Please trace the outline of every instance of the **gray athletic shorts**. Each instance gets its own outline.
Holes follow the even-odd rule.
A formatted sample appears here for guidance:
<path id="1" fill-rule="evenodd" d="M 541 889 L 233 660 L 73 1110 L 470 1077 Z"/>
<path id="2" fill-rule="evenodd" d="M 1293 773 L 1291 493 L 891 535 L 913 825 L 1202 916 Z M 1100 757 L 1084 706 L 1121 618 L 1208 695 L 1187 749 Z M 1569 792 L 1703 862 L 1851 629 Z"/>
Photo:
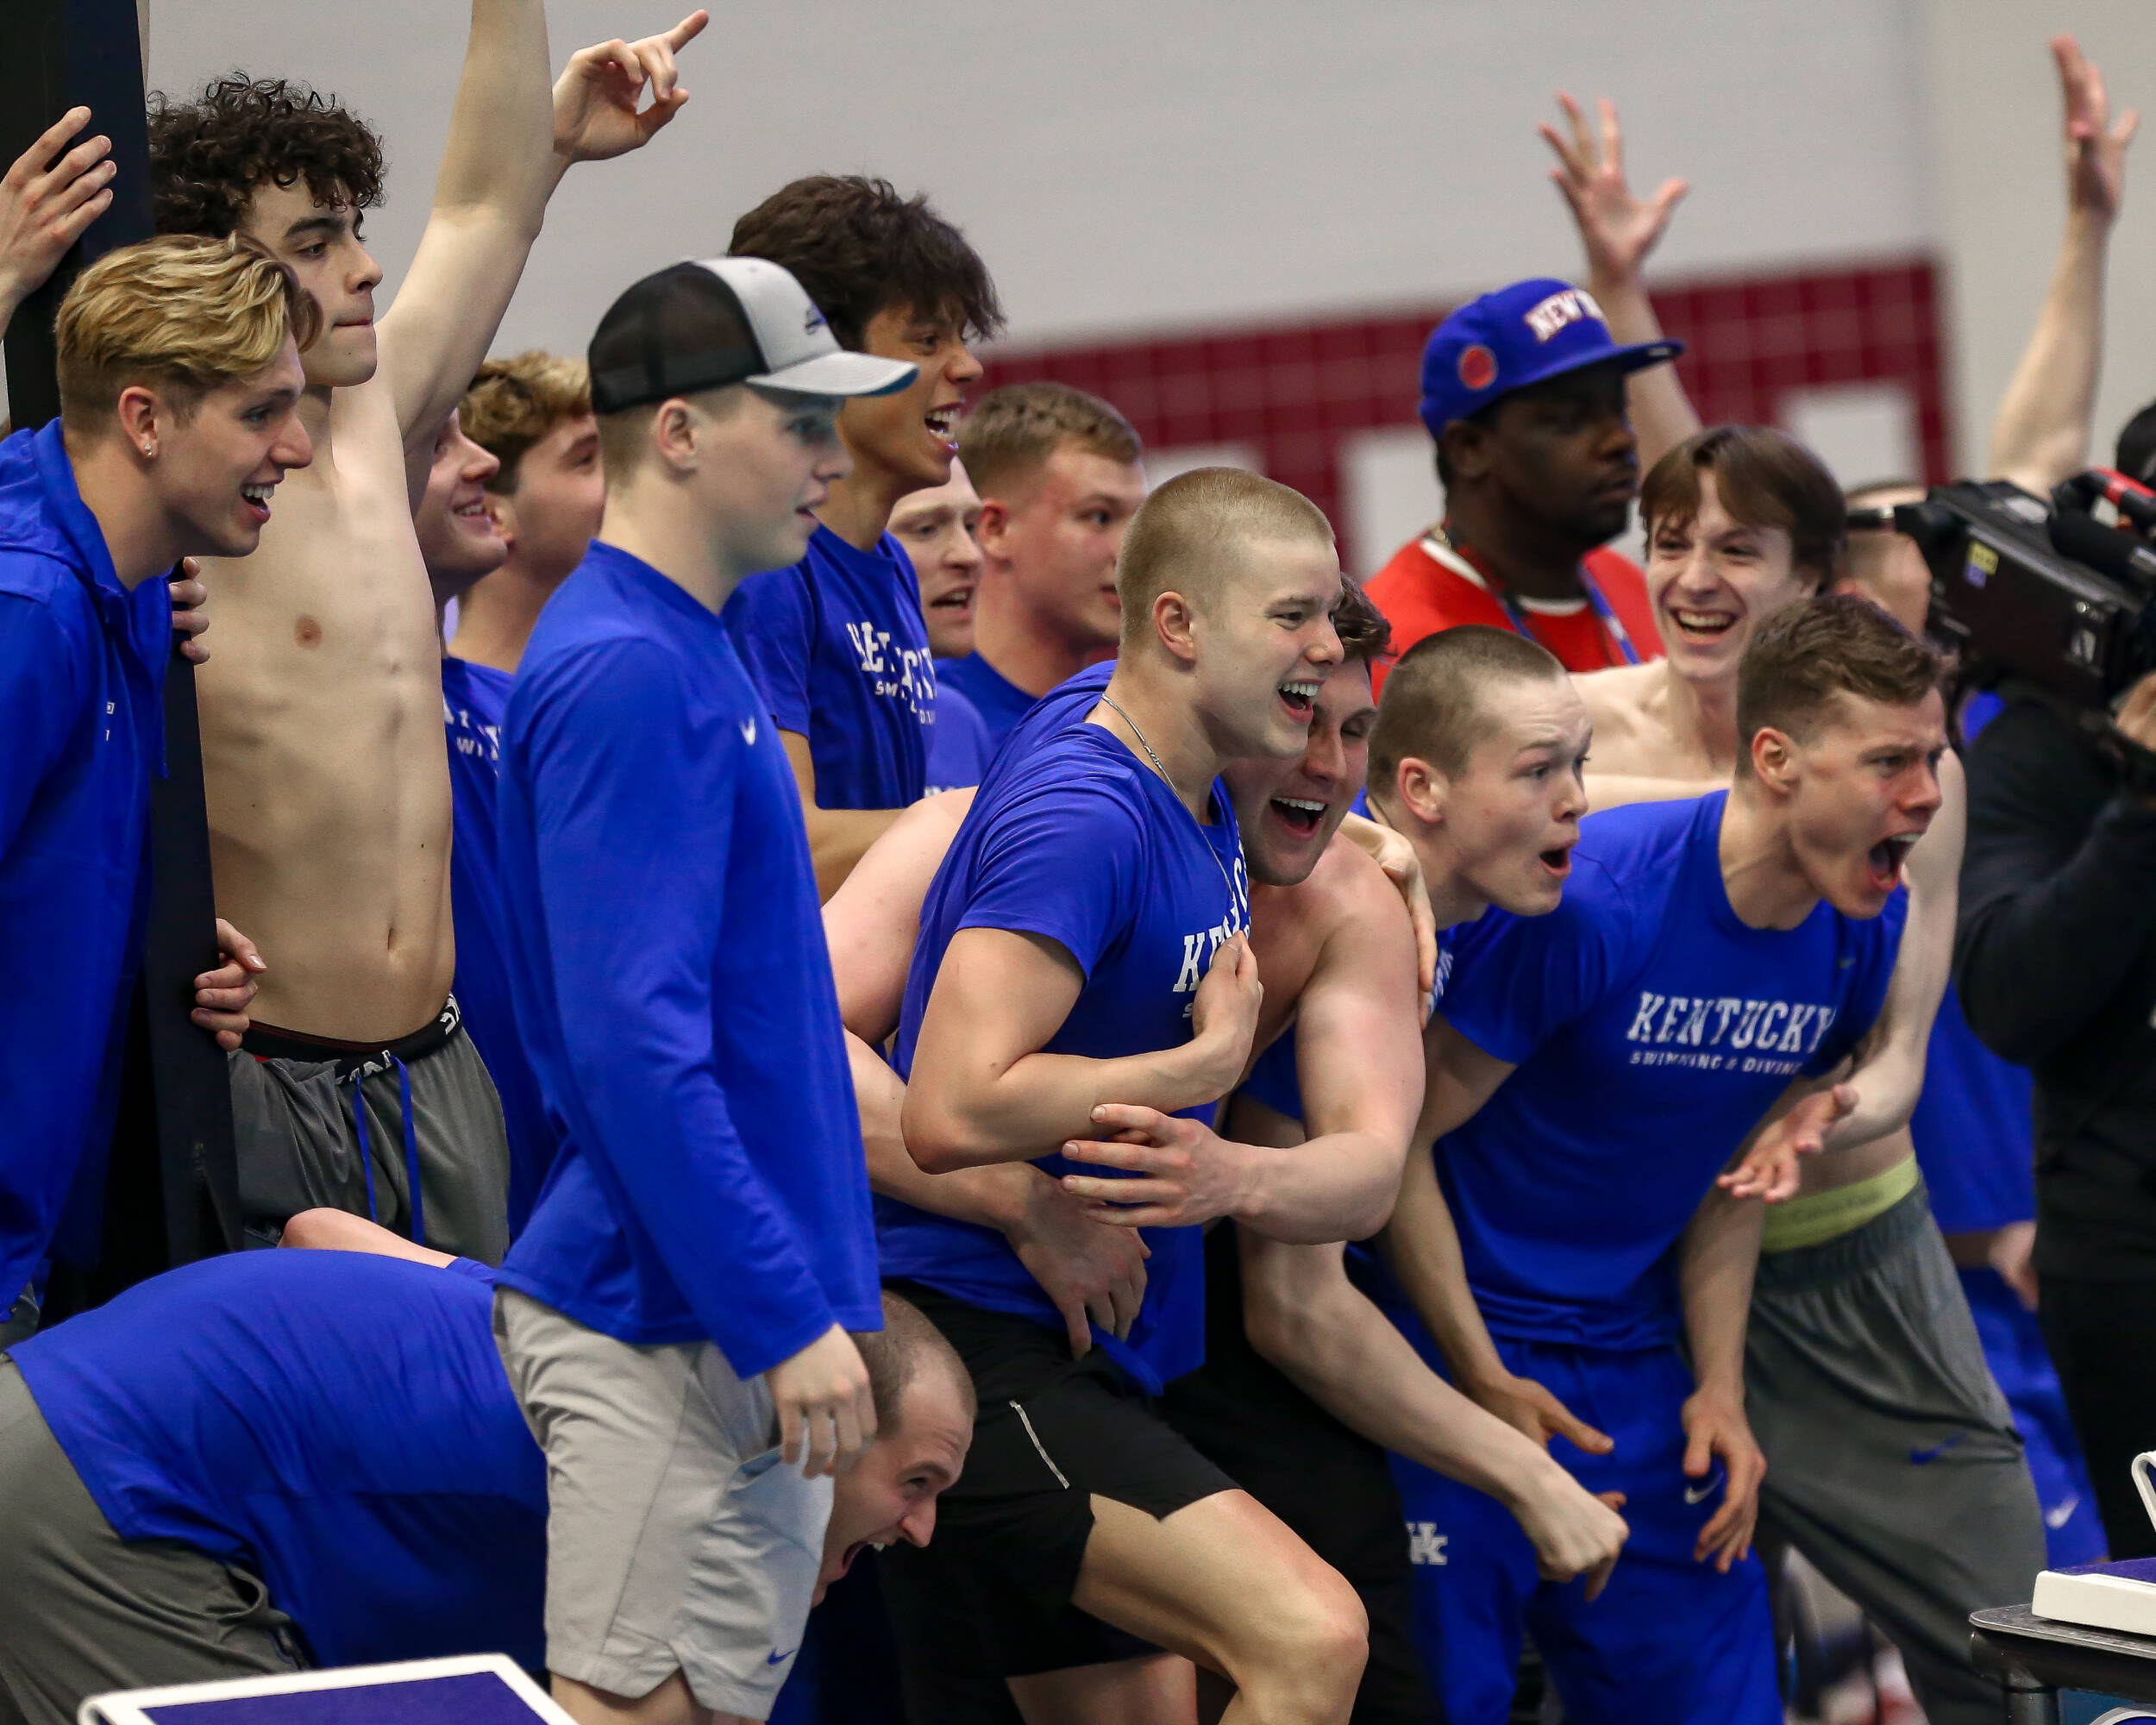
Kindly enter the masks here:
<path id="1" fill-rule="evenodd" d="M 242 1214 L 252 1226 L 266 1236 L 299 1210 L 325 1206 L 369 1217 L 399 1233 L 412 1234 L 410 1169 L 417 1164 L 425 1245 L 498 1266 L 508 1247 L 509 1148 L 498 1096 L 452 998 L 434 1021 L 411 1036 L 385 1045 L 344 1044 L 258 1025 L 229 1057 Z M 364 1099 L 365 1156 L 354 1097 Z"/>
<path id="2" fill-rule="evenodd" d="M 1894 1639 L 1932 1725 L 1995 1725 L 2002 1703 L 1999 1689 L 1970 1665 L 1969 1612 L 2026 1601 L 2046 1555 L 2041 1514 L 2009 1409 L 1990 1373 L 1959 1282 L 1920 1188 L 1867 1225 L 1815 1246 L 1761 1257 L 1747 1332 L 1747 1415 L 1769 1465 L 1760 1496 L 1762 1535 L 1791 1544 Z"/>
<path id="3" fill-rule="evenodd" d="M 124 1541 L 97 1507 L 53 1434 L 13 1361 L 0 1360 L 0 1725 L 72 1725 L 79 1703 L 88 1695 L 150 1685 L 223 1679 L 289 1672 L 304 1664 L 289 1618 L 272 1606 L 260 1580 L 181 1541 Z"/>
<path id="4" fill-rule="evenodd" d="M 512 1386 L 548 1460 L 549 1507 L 545 1614 L 548 1670 L 615 1695 L 640 1699 L 679 1669 L 704 1708 L 765 1720 L 800 1644 L 818 1572 L 833 1492 L 830 1477 L 809 1480 L 779 1459 L 777 1416 L 763 1379 L 740 1380 L 713 1343 L 636 1347 L 593 1331 L 513 1289 L 497 1289 L 493 1328 Z"/>

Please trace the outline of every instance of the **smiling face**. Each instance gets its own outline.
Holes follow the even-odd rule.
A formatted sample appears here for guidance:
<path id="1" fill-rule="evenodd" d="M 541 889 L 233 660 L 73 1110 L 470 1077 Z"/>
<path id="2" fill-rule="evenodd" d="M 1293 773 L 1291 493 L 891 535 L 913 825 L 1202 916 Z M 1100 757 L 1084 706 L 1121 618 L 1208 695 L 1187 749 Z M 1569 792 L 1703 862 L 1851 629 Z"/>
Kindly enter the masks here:
<path id="1" fill-rule="evenodd" d="M 972 1421 L 959 1391 L 943 1366 L 923 1369 L 906 1388 L 894 1427 L 882 1430 L 861 1458 L 837 1480 L 814 1598 L 819 1603 L 828 1588 L 844 1575 L 862 1549 L 903 1541 L 925 1547 L 933 1534 L 937 1496 L 958 1478 L 972 1439 Z"/>
<path id="2" fill-rule="evenodd" d="M 365 383 L 375 374 L 377 354 L 373 293 L 383 273 L 360 242 L 360 212 L 347 204 L 317 203 L 303 179 L 288 187 L 264 182 L 254 194 L 243 230 L 292 269 L 300 284 L 320 305 L 323 322 L 321 333 L 303 355 L 309 386 L 315 387 L 343 387 Z"/>
<path id="3" fill-rule="evenodd" d="M 236 557 L 251 554 L 272 515 L 273 490 L 290 470 L 309 465 L 313 450 L 296 411 L 305 381 L 299 356 L 288 338 L 279 358 L 257 375 L 205 392 L 184 420 L 162 399 L 155 406 L 157 457 L 145 467 L 156 500 L 174 530 L 181 555 Z M 137 388 L 122 394 L 123 415 L 131 395 L 154 393 Z"/>
<path id="4" fill-rule="evenodd" d="M 1454 877 L 1476 900 L 1520 915 L 1541 915 L 1556 909 L 1570 870 L 1570 856 L 1588 803 L 1583 770 L 1592 733 L 1587 709 L 1567 676 L 1494 681 L 1477 695 L 1480 732 L 1460 771 L 1443 786 L 1444 824 Z"/>
<path id="5" fill-rule="evenodd" d="M 595 417 L 587 413 L 563 420 L 523 452 L 510 490 L 489 492 L 488 504 L 498 529 L 525 574 L 548 586 L 557 584 L 574 570 L 598 530 L 605 504 L 605 483 Z"/>
<path id="6" fill-rule="evenodd" d="M 982 508 L 962 463 L 953 461 L 950 479 L 943 485 L 914 492 L 901 499 L 892 514 L 888 530 L 906 549 L 915 571 L 931 651 L 939 659 L 965 657 L 974 648 L 974 601 L 984 559 L 975 536 Z"/>
<path id="7" fill-rule="evenodd" d="M 460 595 L 504 562 L 510 549 L 497 531 L 484 485 L 499 470 L 497 458 L 467 436 L 454 410 L 445 419 L 436 438 L 425 489 L 413 512 L 414 525 L 437 606 Z"/>
<path id="8" fill-rule="evenodd" d="M 1090 654 L 1115 646 L 1121 624 L 1115 571 L 1126 528 L 1147 495 L 1144 473 L 1137 462 L 1113 460 L 1067 441 L 1054 449 L 1031 475 L 1013 485 L 1012 496 L 992 499 L 984 525 L 984 548 L 1008 568 L 1012 592 L 1031 628 L 1074 653 Z"/>
<path id="9" fill-rule="evenodd" d="M 881 310 L 866 324 L 861 346 L 862 353 L 915 364 L 918 375 L 906 389 L 882 396 L 853 398 L 846 403 L 840 422 L 846 445 L 858 465 L 890 474 L 909 491 L 943 485 L 949 480 L 957 448 L 956 428 L 966 387 L 982 375 L 983 367 L 968 349 L 960 331 L 949 319 L 923 317 L 906 308 Z"/>
<path id="10" fill-rule="evenodd" d="M 1317 696 L 1344 655 L 1330 615 L 1339 599 L 1341 577 L 1334 546 L 1303 538 L 1241 539 L 1219 553 L 1222 567 L 1213 573 L 1191 614 L 1196 706 L 1216 750 L 1223 758 L 1258 757 L 1285 761 L 1300 755 L 1307 744 Z"/>
<path id="11" fill-rule="evenodd" d="M 1370 734 L 1376 718 L 1368 661 L 1351 657 L 1335 668 L 1318 692 L 1306 744 L 1301 753 L 1287 762 L 1260 757 L 1230 761 L 1221 774 L 1233 800 L 1252 881 L 1268 886 L 1294 886 L 1308 878 L 1363 785 L 1368 773 Z"/>
<path id="12" fill-rule="evenodd" d="M 1698 504 L 1690 521 L 1659 520 L 1651 523 L 1645 580 L 1670 666 L 1676 674 L 1696 683 L 1728 684 L 1758 624 L 1815 590 L 1817 575 L 1794 565 L 1791 534 L 1782 528 L 1746 524 L 1734 518 L 1722 503 L 1714 471 L 1703 468 L 1697 475 Z"/>
<path id="13" fill-rule="evenodd" d="M 1821 898 L 1847 917 L 1866 919 L 1879 915 L 1902 878 L 1908 853 L 1927 829 L 1942 800 L 1936 768 L 1946 746 L 1944 702 L 1935 689 L 1914 706 L 1891 705 L 1846 692 L 1835 694 L 1827 714 L 1801 738 L 1766 727 L 1753 737 L 1753 772 L 1785 787 L 1782 816 L 1792 854 L 1808 881 Z"/>
<path id="14" fill-rule="evenodd" d="M 1506 499 L 1511 511 L 1560 534 L 1584 552 L 1623 533 L 1639 480 L 1637 443 L 1627 414 L 1625 374 L 1612 362 L 1589 366 L 1505 396 L 1495 404 L 1486 426 L 1463 421 L 1447 429 L 1449 461 L 1457 479 L 1484 480 Z"/>

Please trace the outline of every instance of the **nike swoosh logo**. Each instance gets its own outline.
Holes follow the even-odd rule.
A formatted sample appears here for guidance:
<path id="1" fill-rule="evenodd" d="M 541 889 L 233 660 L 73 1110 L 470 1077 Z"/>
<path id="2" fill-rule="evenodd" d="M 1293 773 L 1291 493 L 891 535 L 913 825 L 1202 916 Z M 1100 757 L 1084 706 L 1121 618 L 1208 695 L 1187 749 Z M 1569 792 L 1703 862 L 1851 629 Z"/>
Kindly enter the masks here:
<path id="1" fill-rule="evenodd" d="M 1686 1505 L 1694 1506 L 1706 1500 L 1717 1489 L 1717 1482 L 1711 1480 L 1697 1487 L 1687 1486 L 1683 1496 Z"/>
<path id="2" fill-rule="evenodd" d="M 2043 1511 L 2043 1518 L 2047 1527 L 2056 1530 L 2063 1527 L 2072 1516 L 2079 1503 L 2078 1495 L 2071 1495 L 2060 1503 Z"/>
<path id="3" fill-rule="evenodd" d="M 739 728 L 746 743 L 753 746 L 755 740 L 757 726 L 755 718 L 739 721 Z"/>
<path id="4" fill-rule="evenodd" d="M 1967 1433 L 1958 1433 L 1938 1445 L 1925 1450 L 1911 1450 L 1910 1460 L 1913 1465 L 1921 1465 L 1934 1460 L 1947 1450 L 1960 1443 L 1967 1436 Z"/>
<path id="5" fill-rule="evenodd" d="M 783 1652 L 774 1651 L 767 1657 L 767 1665 L 776 1665 L 792 1658 L 799 1651 L 798 1645 L 796 1649 Z"/>

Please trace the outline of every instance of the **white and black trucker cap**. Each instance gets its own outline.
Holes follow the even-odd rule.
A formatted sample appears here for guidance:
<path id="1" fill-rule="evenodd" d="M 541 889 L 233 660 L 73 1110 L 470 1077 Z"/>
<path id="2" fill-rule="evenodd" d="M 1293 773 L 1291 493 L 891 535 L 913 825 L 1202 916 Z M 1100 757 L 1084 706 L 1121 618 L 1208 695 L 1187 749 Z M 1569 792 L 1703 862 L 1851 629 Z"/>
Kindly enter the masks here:
<path id="1" fill-rule="evenodd" d="M 632 284 L 605 314 L 588 350 L 592 408 L 601 415 L 677 396 L 745 382 L 797 393 L 842 397 L 887 394 L 914 381 L 918 369 L 911 363 L 849 351 L 840 346 L 823 315 L 788 270 L 764 259 L 726 256 L 677 264 Z"/>

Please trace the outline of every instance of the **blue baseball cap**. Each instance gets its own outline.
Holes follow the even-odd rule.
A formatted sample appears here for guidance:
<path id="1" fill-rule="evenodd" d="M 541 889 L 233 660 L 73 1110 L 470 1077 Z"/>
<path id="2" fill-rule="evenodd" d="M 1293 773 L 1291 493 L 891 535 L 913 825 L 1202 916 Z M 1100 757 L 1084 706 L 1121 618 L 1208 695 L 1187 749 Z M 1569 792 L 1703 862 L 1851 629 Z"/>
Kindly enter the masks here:
<path id="1" fill-rule="evenodd" d="M 1622 346 L 1614 342 L 1601 309 L 1588 292 L 1556 279 L 1533 279 L 1515 283 L 1478 298 L 1452 312 L 1430 336 L 1423 357 L 1420 415 L 1434 438 L 1451 423 L 1517 390 L 1585 367 L 1614 361 L 1626 373 L 1671 360 L 1684 351 L 1683 343 L 1671 339 Z"/>

